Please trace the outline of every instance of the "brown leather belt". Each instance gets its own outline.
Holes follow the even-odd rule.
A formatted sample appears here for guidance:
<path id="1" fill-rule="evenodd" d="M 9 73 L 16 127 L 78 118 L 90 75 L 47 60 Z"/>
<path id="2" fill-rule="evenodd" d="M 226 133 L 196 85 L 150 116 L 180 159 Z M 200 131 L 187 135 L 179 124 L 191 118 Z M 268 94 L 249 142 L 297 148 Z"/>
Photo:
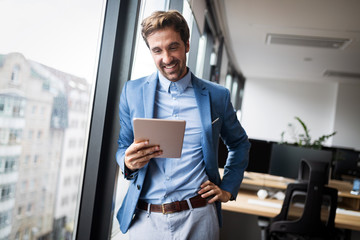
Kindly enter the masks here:
<path id="1" fill-rule="evenodd" d="M 151 204 L 150 207 L 150 212 L 159 212 L 165 214 L 173 213 L 178 212 L 185 210 L 189 210 L 190 209 L 186 200 L 182 200 L 184 201 L 178 201 L 170 203 L 160 204 Z M 201 207 L 206 206 L 207 202 L 207 200 L 203 198 L 199 195 L 196 196 L 189 199 L 192 206 L 192 208 L 197 208 Z M 139 200 L 136 208 L 147 211 L 148 209 L 148 203 L 145 202 L 141 200 Z"/>

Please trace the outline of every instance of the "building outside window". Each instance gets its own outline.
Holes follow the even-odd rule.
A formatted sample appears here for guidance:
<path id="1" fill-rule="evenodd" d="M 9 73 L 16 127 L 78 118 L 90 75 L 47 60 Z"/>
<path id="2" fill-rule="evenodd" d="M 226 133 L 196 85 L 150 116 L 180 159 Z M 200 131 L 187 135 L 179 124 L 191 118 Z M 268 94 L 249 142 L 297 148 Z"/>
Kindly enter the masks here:
<path id="1" fill-rule="evenodd" d="M 0 25 L 1 30 L 0 49 L 0 239 L 43 239 L 71 239 L 75 228 L 78 202 L 82 181 L 79 177 L 83 170 L 87 141 L 81 139 L 87 139 L 97 68 L 99 48 L 101 41 L 104 13 L 106 0 L 55 0 L 51 1 L 43 0 L 28 1 L 24 0 L 1 0 L 0 5 Z M 73 164 L 75 158 L 80 164 Z M 74 178 L 78 180 L 72 185 Z M 69 123 L 74 123 L 70 129 Z M 71 159 L 71 164 L 66 160 Z"/>

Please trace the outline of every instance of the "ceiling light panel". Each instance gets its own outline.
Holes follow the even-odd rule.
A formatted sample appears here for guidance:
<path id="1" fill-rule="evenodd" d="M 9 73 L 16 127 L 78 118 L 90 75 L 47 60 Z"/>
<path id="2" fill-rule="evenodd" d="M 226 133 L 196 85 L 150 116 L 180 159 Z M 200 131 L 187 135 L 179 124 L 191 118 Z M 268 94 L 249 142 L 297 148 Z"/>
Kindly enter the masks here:
<path id="1" fill-rule="evenodd" d="M 342 38 L 332 38 L 322 37 L 310 36 L 292 35 L 280 34 L 268 33 L 266 39 L 266 43 L 269 44 L 274 44 L 289 45 L 307 47 L 327 48 L 334 49 L 343 49 L 349 44 L 351 40 L 350 39 Z"/>
<path id="2" fill-rule="evenodd" d="M 327 77 L 332 77 L 343 78 L 347 78 L 360 79 L 360 73 L 348 72 L 344 72 L 331 70 L 327 70 L 324 72 L 324 76 Z"/>

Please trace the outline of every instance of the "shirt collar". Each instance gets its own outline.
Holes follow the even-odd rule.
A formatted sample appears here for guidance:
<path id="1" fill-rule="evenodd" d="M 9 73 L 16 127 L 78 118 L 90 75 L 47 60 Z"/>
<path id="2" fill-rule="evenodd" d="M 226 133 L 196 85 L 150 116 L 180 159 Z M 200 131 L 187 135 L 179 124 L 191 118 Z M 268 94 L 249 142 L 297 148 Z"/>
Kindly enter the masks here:
<path id="1" fill-rule="evenodd" d="M 191 83 L 191 73 L 189 69 L 187 69 L 188 71 L 186 75 L 181 79 L 175 82 L 174 83 L 178 90 L 180 94 L 182 94 L 188 86 L 192 86 Z M 169 88 L 172 81 L 171 81 L 166 78 L 158 71 L 159 81 L 163 89 L 164 89 L 168 92 L 169 92 Z"/>

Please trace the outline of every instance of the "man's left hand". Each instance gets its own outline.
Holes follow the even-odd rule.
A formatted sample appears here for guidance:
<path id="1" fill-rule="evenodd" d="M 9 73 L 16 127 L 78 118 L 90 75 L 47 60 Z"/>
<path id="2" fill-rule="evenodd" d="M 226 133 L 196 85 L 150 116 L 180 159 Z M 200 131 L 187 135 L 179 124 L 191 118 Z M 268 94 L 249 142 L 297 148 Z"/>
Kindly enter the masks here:
<path id="1" fill-rule="evenodd" d="M 200 196 L 203 198 L 209 198 L 209 199 L 208 203 L 212 203 L 216 201 L 226 202 L 230 200 L 231 196 L 231 193 L 221 189 L 215 184 L 208 180 L 201 185 L 201 190 L 197 193 L 202 195 Z"/>

